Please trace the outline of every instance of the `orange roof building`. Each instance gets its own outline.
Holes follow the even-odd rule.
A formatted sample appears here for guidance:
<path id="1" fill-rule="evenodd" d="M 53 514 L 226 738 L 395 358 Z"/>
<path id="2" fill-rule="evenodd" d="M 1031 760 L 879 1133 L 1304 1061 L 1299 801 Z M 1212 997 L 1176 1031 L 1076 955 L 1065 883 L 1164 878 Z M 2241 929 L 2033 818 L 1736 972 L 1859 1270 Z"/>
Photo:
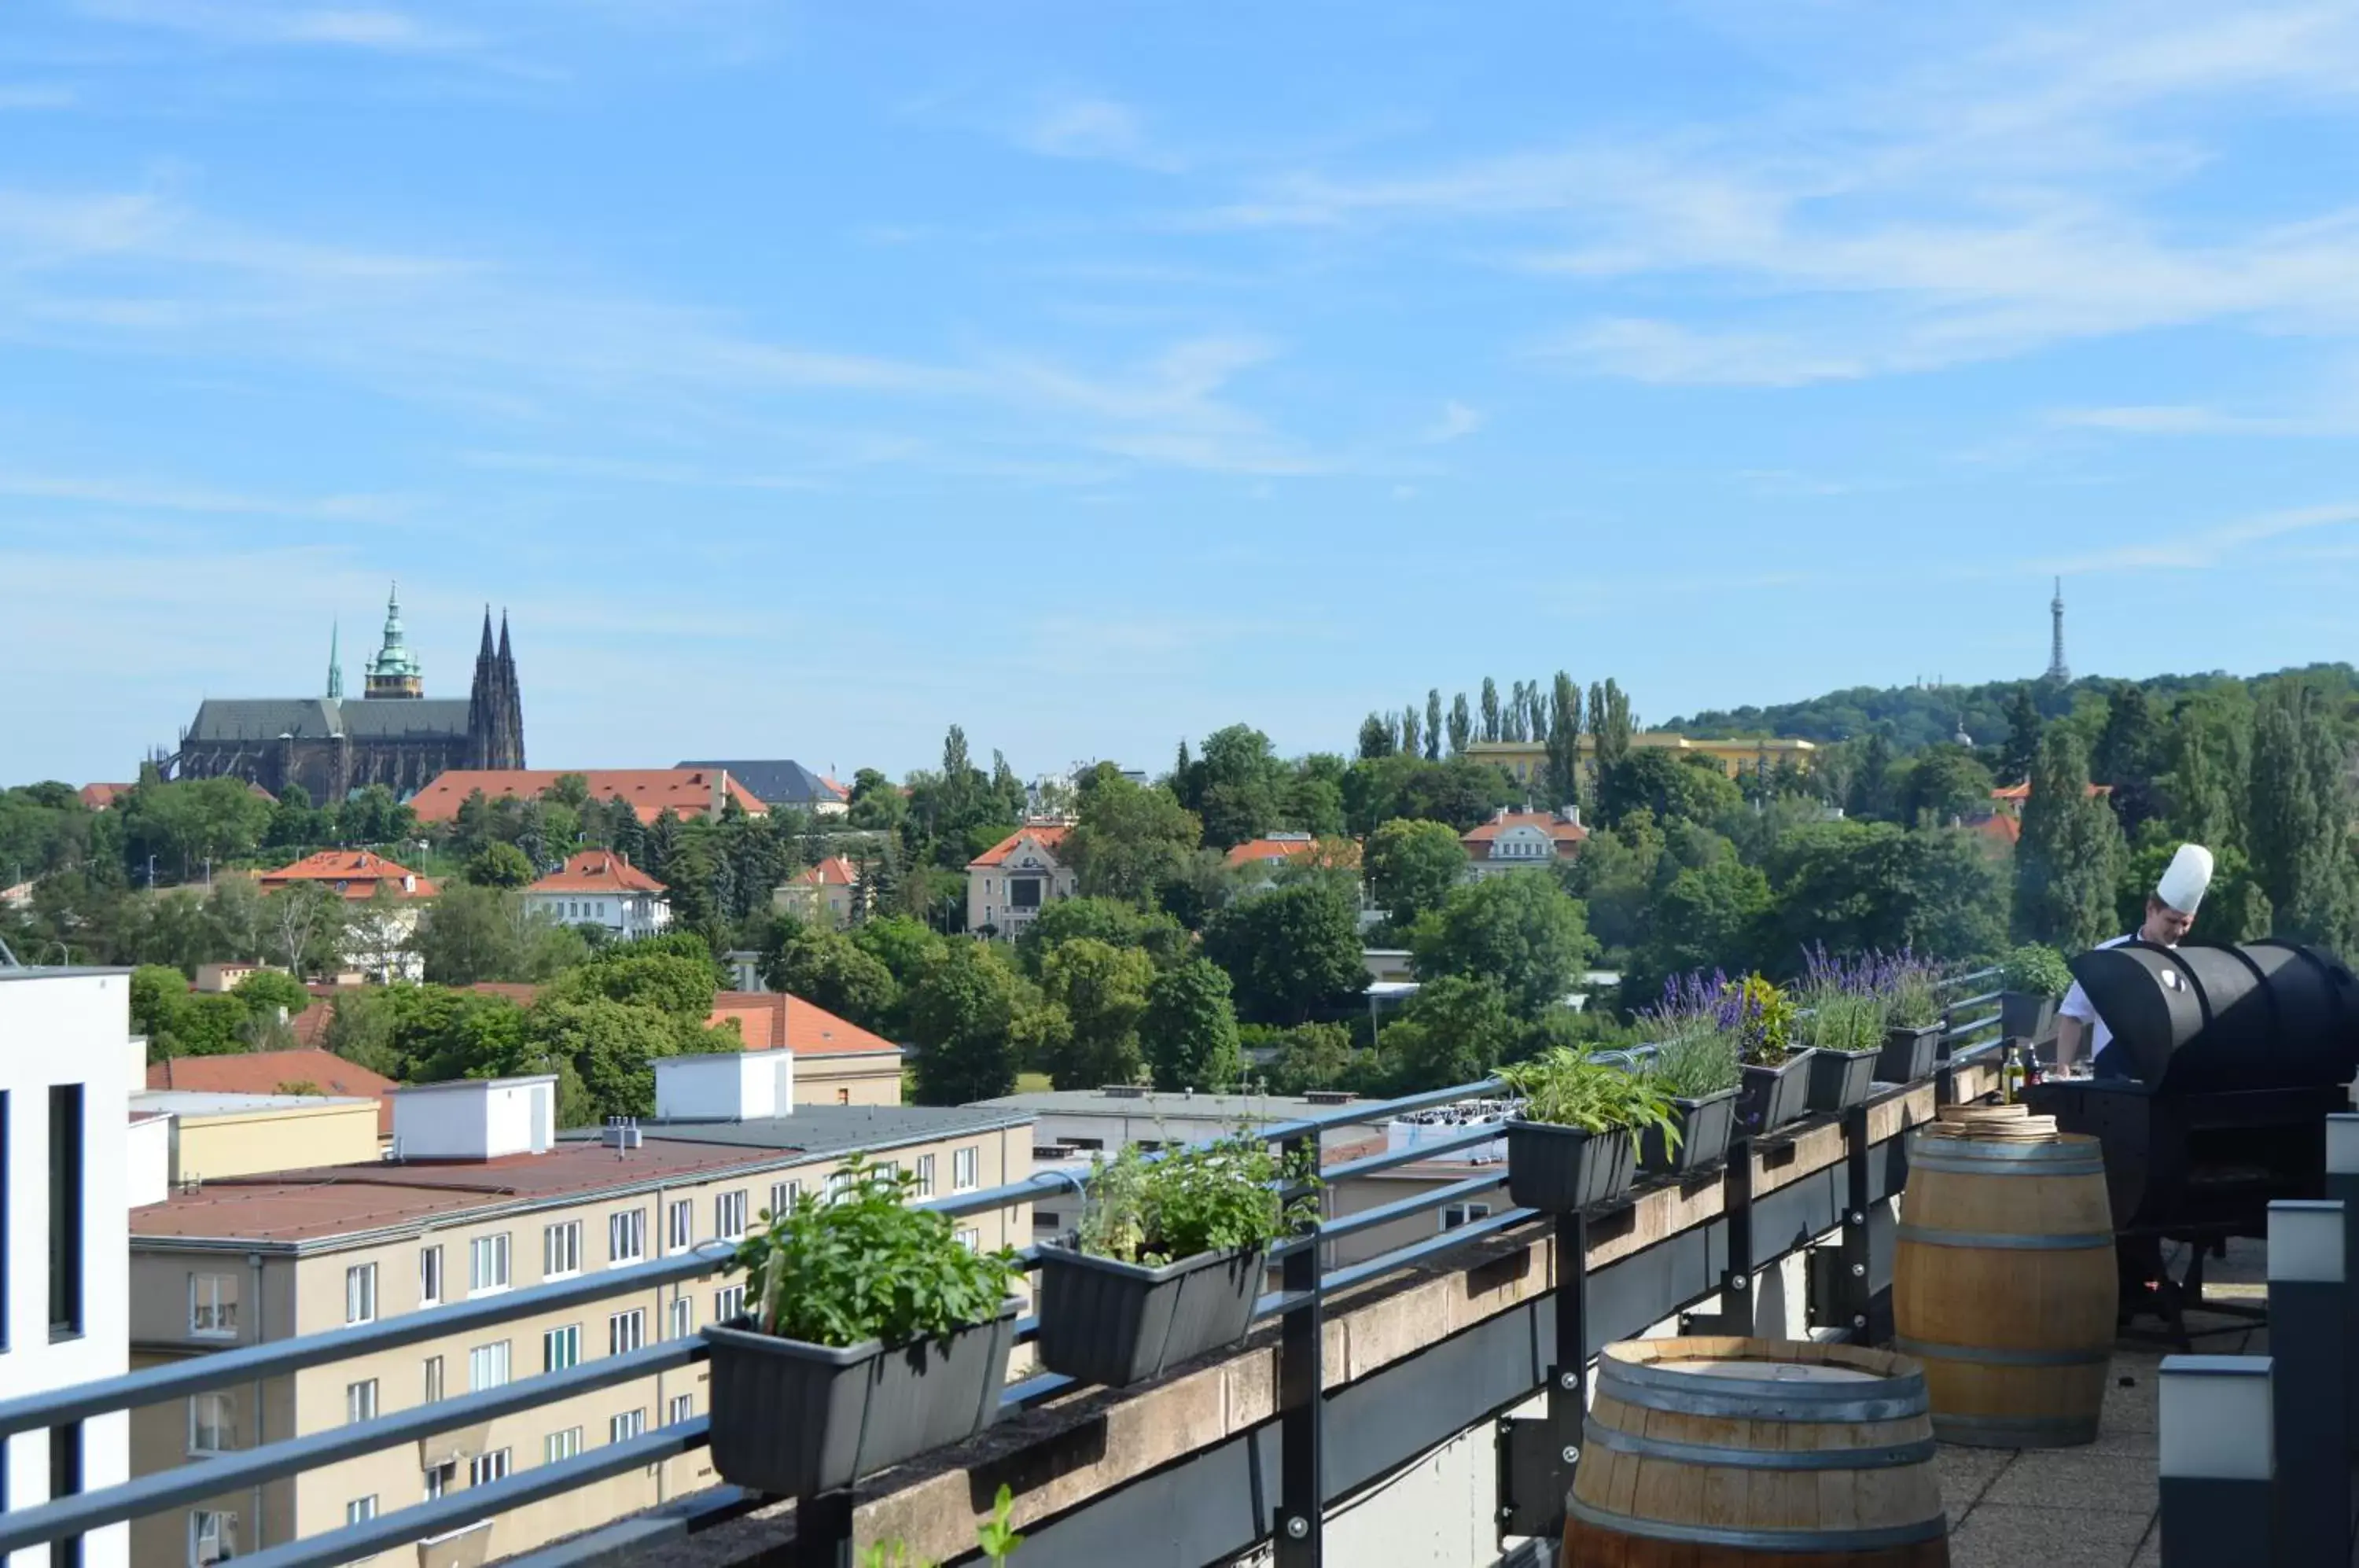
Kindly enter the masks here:
<path id="1" fill-rule="evenodd" d="M 511 768 L 507 769 L 451 769 L 438 776 L 408 802 L 422 823 L 452 822 L 470 795 L 480 792 L 488 800 L 538 798 L 569 772 L 578 772 L 586 779 L 590 797 L 603 804 L 618 797 L 629 803 L 642 822 L 652 822 L 667 810 L 682 820 L 720 816 L 725 801 L 734 799 L 748 814 L 766 814 L 767 806 L 724 769 L 679 768 L 577 770 Z"/>
<path id="2" fill-rule="evenodd" d="M 365 901 L 375 897 L 382 887 L 402 898 L 427 898 L 439 892 L 438 885 L 406 867 L 367 850 L 323 850 L 277 870 L 262 873 L 255 881 L 262 891 L 274 892 L 305 883 L 326 887 L 350 900 Z"/>
<path id="3" fill-rule="evenodd" d="M 1233 868 L 1256 864 L 1277 865 L 1306 855 L 1317 856 L 1332 866 L 1356 866 L 1359 863 L 1359 844 L 1347 838 L 1321 840 L 1307 833 L 1287 832 L 1270 833 L 1235 845 L 1226 852 L 1224 863 Z"/>
<path id="4" fill-rule="evenodd" d="M 1060 858 L 1071 827 L 1064 824 L 1029 822 L 971 861 L 968 867 L 967 930 L 1010 940 L 1023 931 L 1047 903 L 1073 897 L 1078 891 L 1078 874 Z"/>
<path id="5" fill-rule="evenodd" d="M 799 873 L 773 891 L 773 909 L 811 923 L 825 920 L 838 926 L 852 923 L 862 899 L 858 868 L 845 856 L 832 855 Z"/>
<path id="6" fill-rule="evenodd" d="M 306 1085 L 330 1096 L 376 1099 L 379 1104 L 379 1135 L 391 1137 L 392 1105 L 384 1096 L 398 1085 L 391 1079 L 322 1049 L 292 1050 L 171 1058 L 150 1063 L 146 1071 L 147 1089 L 270 1095 L 288 1093 L 292 1085 Z M 306 1012 L 326 1013 L 329 1009 L 316 1006 Z"/>
<path id="7" fill-rule="evenodd" d="M 96 782 L 83 785 L 78 792 L 82 804 L 89 810 L 95 811 L 107 810 L 114 804 L 117 798 L 135 788 L 131 783 Z"/>
<path id="8" fill-rule="evenodd" d="M 657 934 L 669 926 L 669 909 L 666 886 L 632 865 L 621 853 L 604 848 L 577 852 L 557 871 L 545 876 L 525 888 L 521 898 L 527 912 L 545 914 L 565 924 L 600 926 L 620 941 Z"/>
<path id="9" fill-rule="evenodd" d="M 1557 811 L 1497 811 L 1492 819 L 1460 835 L 1477 877 L 1545 866 L 1574 858 L 1589 833 L 1580 822 L 1577 807 Z"/>

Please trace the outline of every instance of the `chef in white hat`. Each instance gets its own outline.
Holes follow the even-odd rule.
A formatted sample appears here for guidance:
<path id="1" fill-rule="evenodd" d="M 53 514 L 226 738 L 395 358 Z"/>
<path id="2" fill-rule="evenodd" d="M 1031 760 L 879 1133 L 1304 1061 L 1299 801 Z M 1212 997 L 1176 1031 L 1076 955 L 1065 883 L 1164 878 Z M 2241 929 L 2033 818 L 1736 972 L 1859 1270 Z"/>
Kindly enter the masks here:
<path id="1" fill-rule="evenodd" d="M 2213 855 L 2204 845 L 2181 844 L 2146 904 L 2146 918 L 2137 931 L 2099 944 L 2109 949 L 2136 940 L 2175 948 L 2189 933 L 2214 871 Z M 2086 1060 L 2098 1076 L 2108 1076 L 2107 1049 L 2113 1037 L 2077 980 L 2059 1007 L 2057 1063 L 2060 1070 Z"/>

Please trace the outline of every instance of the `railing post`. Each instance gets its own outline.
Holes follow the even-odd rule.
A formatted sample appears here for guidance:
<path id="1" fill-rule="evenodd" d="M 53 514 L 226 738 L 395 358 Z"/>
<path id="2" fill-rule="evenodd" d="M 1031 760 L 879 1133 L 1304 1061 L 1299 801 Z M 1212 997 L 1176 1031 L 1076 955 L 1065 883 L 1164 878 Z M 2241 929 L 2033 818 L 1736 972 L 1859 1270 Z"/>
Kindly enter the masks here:
<path id="1" fill-rule="evenodd" d="M 2273 1391 L 2279 1554 L 2275 1560 L 2283 1568 L 2345 1568 L 2350 1559 L 2351 1492 L 2346 1407 L 2349 1354 L 2344 1335 L 2348 1313 L 2344 1204 L 2331 1201 L 2277 1201 L 2267 1205 L 2267 1295 L 2271 1359 L 2283 1375 Z"/>
<path id="2" fill-rule="evenodd" d="M 847 1488 L 798 1499 L 788 1568 L 853 1568 L 853 1493 Z"/>
<path id="3" fill-rule="evenodd" d="M 1588 1333 L 1587 1224 L 1585 1214 L 1577 1211 L 1558 1215 L 1555 1226 L 1555 1364 L 1550 1367 L 1547 1399 L 1548 1420 L 1560 1481 L 1550 1499 L 1559 1508 L 1571 1486 L 1583 1443 L 1587 1406 L 1586 1374 Z M 1560 1535 L 1563 1526 L 1560 1516 L 1552 1524 L 1552 1532 Z"/>
<path id="4" fill-rule="evenodd" d="M 1276 1568 L 1321 1568 L 1323 1559 L 1323 1509 L 1322 1446 L 1323 1404 L 1321 1259 L 1313 1222 L 1310 1243 L 1288 1254 L 1281 1264 L 1281 1291 L 1293 1300 L 1281 1316 L 1277 1393 L 1281 1443 L 1278 1515 L 1274 1530 Z M 1289 1172 L 1301 1161 L 1316 1171 L 1320 1138 L 1315 1131 L 1285 1139 L 1282 1146 Z"/>
<path id="5" fill-rule="evenodd" d="M 1843 1303 L 1843 1324 L 1856 1343 L 1869 1344 L 1873 1290 L 1868 1217 L 1870 1199 L 1870 1146 L 1867 1105 L 1862 1105 L 1844 1111 L 1842 1123 L 1845 1142 L 1846 1197 L 1838 1253 L 1843 1279 L 1836 1299 Z"/>
<path id="6" fill-rule="evenodd" d="M 2344 1253 L 2346 1275 L 2353 1260 L 2359 1259 L 2359 1114 L 2333 1114 L 2325 1117 L 2325 1197 L 2344 1205 Z M 2345 1424 L 2354 1454 L 2359 1454 L 2359 1349 L 2355 1347 L 2346 1357 Z M 2346 1282 L 2345 1293 L 2345 1345 L 2359 1347 L 2359 1293 Z"/>
<path id="7" fill-rule="evenodd" d="M 2161 1361 L 2159 1371 L 2159 1518 L 2162 1568 L 2250 1568 L 2274 1562 L 2271 1493 L 2276 1464 L 2270 1358 L 2176 1355 Z"/>

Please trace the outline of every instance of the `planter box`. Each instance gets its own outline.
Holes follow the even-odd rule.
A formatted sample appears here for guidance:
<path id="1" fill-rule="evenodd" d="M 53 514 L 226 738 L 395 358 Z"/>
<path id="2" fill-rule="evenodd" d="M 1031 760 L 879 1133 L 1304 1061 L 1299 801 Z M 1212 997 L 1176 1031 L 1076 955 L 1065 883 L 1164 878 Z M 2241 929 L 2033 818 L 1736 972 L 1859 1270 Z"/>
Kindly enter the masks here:
<path id="1" fill-rule="evenodd" d="M 1743 1078 L 1736 1105 L 1735 1123 L 1750 1137 L 1770 1133 L 1800 1116 L 1807 1108 L 1811 1060 L 1819 1053 L 1808 1049 L 1791 1053 L 1786 1062 L 1773 1067 L 1748 1063 L 1742 1065 Z"/>
<path id="2" fill-rule="evenodd" d="M 1892 1028 L 1887 1029 L 1886 1043 L 1877 1056 L 1874 1077 L 1875 1081 L 1895 1083 L 1910 1083 L 1932 1074 L 1944 1026 L 1938 1022 L 1918 1029 Z"/>
<path id="3" fill-rule="evenodd" d="M 1622 1128 L 1594 1135 L 1583 1129 L 1513 1119 L 1508 1123 L 1509 1194 L 1514 1204 L 1549 1213 L 1570 1213 L 1617 1199 L 1628 1192 L 1636 1175 L 1636 1146 L 1631 1135 Z"/>
<path id="4" fill-rule="evenodd" d="M 933 1448 L 963 1440 L 989 1425 L 997 1414 L 1012 1344 L 1017 1302 L 1009 1301 L 995 1319 L 935 1338 L 888 1347 L 876 1341 L 840 1350 L 751 1332 L 745 1316 L 706 1328 L 711 1379 L 710 1445 L 714 1467 L 731 1484 L 774 1496 L 803 1497 L 846 1486 L 858 1477 Z"/>
<path id="5" fill-rule="evenodd" d="M 1684 1175 L 1720 1161 L 1725 1155 L 1734 1123 L 1739 1089 L 1732 1088 L 1698 1099 L 1677 1098 L 1672 1101 L 1672 1116 L 1681 1133 L 1678 1148 L 1673 1151 L 1661 1130 L 1648 1127 L 1641 1132 L 1638 1159 L 1640 1170 L 1656 1174 Z"/>
<path id="6" fill-rule="evenodd" d="M 1877 1051 L 1851 1053 L 1823 1050 L 1815 1051 L 1809 1076 L 1808 1108 L 1811 1113 L 1836 1114 L 1864 1103 L 1872 1086 L 1879 1056 Z"/>
<path id="7" fill-rule="evenodd" d="M 2053 1035 L 2059 1000 L 2038 994 L 2006 991 L 2001 994 L 2001 1028 L 2003 1036 L 2044 1041 Z"/>
<path id="8" fill-rule="evenodd" d="M 1073 1248 L 1051 1245 L 1039 1247 L 1039 1325 L 1035 1345 L 1044 1367 L 1083 1382 L 1119 1388 L 1160 1376 L 1175 1366 L 1244 1339 L 1266 1274 L 1264 1249 L 1205 1253 L 1156 1269 L 1083 1255 Z"/>

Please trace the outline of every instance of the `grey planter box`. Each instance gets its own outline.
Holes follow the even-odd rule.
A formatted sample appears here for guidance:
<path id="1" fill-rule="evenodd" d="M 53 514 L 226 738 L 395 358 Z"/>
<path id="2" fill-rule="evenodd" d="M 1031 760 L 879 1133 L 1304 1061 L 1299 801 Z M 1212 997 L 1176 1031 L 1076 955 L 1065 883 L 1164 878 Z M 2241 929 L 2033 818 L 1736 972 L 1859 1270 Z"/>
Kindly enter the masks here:
<path id="1" fill-rule="evenodd" d="M 2034 993 L 2005 991 L 2000 997 L 2002 1035 L 2043 1042 L 2053 1035 L 2059 999 Z"/>
<path id="2" fill-rule="evenodd" d="M 1944 1026 L 1938 1022 L 1918 1029 L 1892 1028 L 1887 1029 L 1886 1043 L 1877 1056 L 1874 1077 L 1875 1081 L 1895 1083 L 1911 1083 L 1932 1074 Z"/>
<path id="3" fill-rule="evenodd" d="M 1811 1060 L 1820 1053 L 1809 1049 L 1792 1052 L 1785 1062 L 1775 1066 L 1746 1063 L 1742 1066 L 1743 1081 L 1739 1089 L 1735 1122 L 1748 1136 L 1761 1136 L 1774 1131 L 1800 1116 L 1807 1110 Z"/>
<path id="4" fill-rule="evenodd" d="M 1091 1256 L 1052 1244 L 1039 1248 L 1039 1326 L 1034 1345 L 1046 1369 L 1088 1383 L 1121 1388 L 1160 1376 L 1174 1367 L 1244 1339 L 1266 1277 L 1265 1249 L 1205 1253 L 1155 1269 Z"/>
<path id="5" fill-rule="evenodd" d="M 1879 1058 L 1879 1051 L 1844 1052 L 1822 1049 L 1815 1051 L 1809 1073 L 1807 1107 L 1811 1113 L 1836 1114 L 1864 1103 L 1871 1089 Z"/>
<path id="6" fill-rule="evenodd" d="M 755 1333 L 745 1316 L 706 1328 L 711 1381 L 710 1445 L 714 1467 L 732 1485 L 775 1496 L 804 1497 L 848 1486 L 855 1478 L 974 1434 L 995 1420 L 1006 1380 L 1017 1303 L 1010 1301 L 994 1320 L 891 1348 L 875 1341 L 840 1350 Z"/>
<path id="7" fill-rule="evenodd" d="M 1593 1134 L 1584 1129 L 1513 1119 L 1508 1123 L 1509 1194 L 1514 1204 L 1548 1213 L 1571 1213 L 1618 1199 L 1628 1192 L 1636 1175 L 1636 1142 L 1625 1128 Z"/>
<path id="8" fill-rule="evenodd" d="M 1697 1099 L 1677 1098 L 1672 1101 L 1672 1116 L 1682 1136 L 1675 1151 L 1660 1129 L 1648 1127 L 1641 1131 L 1638 1160 L 1639 1169 L 1654 1174 L 1685 1175 L 1722 1160 L 1725 1156 L 1734 1123 L 1739 1089 L 1732 1088 Z"/>

